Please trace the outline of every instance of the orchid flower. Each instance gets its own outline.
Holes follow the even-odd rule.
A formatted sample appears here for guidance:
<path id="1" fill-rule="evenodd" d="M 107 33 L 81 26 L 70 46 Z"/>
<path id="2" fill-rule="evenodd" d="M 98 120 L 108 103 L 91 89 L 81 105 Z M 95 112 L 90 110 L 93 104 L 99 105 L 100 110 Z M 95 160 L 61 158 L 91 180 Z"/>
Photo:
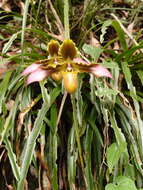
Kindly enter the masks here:
<path id="1" fill-rule="evenodd" d="M 63 80 L 64 87 L 68 93 L 74 93 L 78 87 L 78 81 L 77 77 L 79 72 L 80 73 L 85 72 L 90 73 L 97 77 L 107 77 L 112 78 L 112 76 L 110 72 L 105 68 L 99 64 L 91 63 L 89 63 L 77 56 L 77 49 L 74 42 L 70 39 L 65 39 L 61 45 L 56 41 L 55 40 L 51 40 L 48 44 L 48 48 L 47 50 L 49 54 L 49 58 L 44 60 L 40 60 L 32 64 L 25 69 L 22 74 L 24 76 L 28 76 L 27 79 L 27 84 L 33 83 L 34 82 L 41 81 L 46 78 L 50 76 L 55 80 Z"/>

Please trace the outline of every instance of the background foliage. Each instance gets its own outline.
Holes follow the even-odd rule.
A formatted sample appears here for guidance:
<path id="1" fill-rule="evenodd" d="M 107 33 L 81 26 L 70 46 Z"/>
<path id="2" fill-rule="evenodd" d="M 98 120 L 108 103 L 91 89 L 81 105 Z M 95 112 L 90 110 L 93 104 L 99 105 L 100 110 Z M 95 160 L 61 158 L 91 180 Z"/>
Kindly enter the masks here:
<path id="1" fill-rule="evenodd" d="M 1 50 L 0 65 L 0 130 L 1 134 L 0 143 L 0 183 L 2 189 L 17 189 L 21 190 L 24 186 L 25 189 L 51 189 L 55 190 L 64 189 L 68 189 L 72 190 L 76 189 L 135 190 L 143 188 L 143 91 L 143 45 L 142 41 L 143 11 L 142 7 L 143 3 L 141 0 L 104 0 L 100 1 L 96 0 L 69 0 L 70 9 L 69 13 L 71 38 L 76 42 L 82 56 L 86 56 L 88 60 L 98 62 L 112 71 L 113 79 L 95 78 L 91 75 L 85 74 L 79 74 L 79 87 L 76 93 L 72 97 L 64 95 L 64 90 L 61 83 L 56 83 L 53 79 L 49 78 L 41 83 L 35 83 L 28 86 L 25 85 L 25 80 L 20 74 L 26 66 L 38 60 L 47 58 L 47 42 L 53 38 L 62 42 L 64 31 L 64 1 L 60 0 L 43 0 L 9 1 L 3 0 L 0 4 L 0 46 Z M 62 114 L 58 111 L 63 106 Z"/>

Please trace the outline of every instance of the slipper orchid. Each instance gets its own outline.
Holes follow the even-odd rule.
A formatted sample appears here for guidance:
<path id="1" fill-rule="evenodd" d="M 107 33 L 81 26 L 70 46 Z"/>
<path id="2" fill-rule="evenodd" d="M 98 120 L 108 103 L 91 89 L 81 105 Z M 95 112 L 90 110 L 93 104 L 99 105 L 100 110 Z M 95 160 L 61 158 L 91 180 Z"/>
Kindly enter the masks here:
<path id="1" fill-rule="evenodd" d="M 93 63 L 89 63 L 78 57 L 77 56 L 77 49 L 74 43 L 71 39 L 65 39 L 61 45 L 56 41 L 55 40 L 51 40 L 48 44 L 48 48 L 49 58 L 44 60 L 40 60 L 32 64 L 25 69 L 22 73 L 23 76 L 28 76 L 27 79 L 27 84 L 29 84 L 35 82 L 40 81 L 50 76 L 55 80 L 59 80 L 63 79 L 63 83 L 65 88 L 68 93 L 74 93 L 78 87 L 78 81 L 77 77 L 78 73 L 85 72 L 91 73 L 97 77 L 107 77 L 112 78 L 111 74 L 107 69 L 102 66 L 98 64 Z"/>

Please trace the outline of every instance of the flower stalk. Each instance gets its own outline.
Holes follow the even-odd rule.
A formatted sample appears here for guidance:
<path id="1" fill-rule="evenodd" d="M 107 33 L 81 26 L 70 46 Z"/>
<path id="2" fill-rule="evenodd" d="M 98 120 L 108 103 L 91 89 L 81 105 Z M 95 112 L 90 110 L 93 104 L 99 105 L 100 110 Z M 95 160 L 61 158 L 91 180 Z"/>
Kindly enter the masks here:
<path id="1" fill-rule="evenodd" d="M 73 73 L 71 72 L 73 71 L 66 73 L 63 77 L 64 86 L 68 91 L 71 95 L 71 99 L 73 111 L 73 119 L 74 123 L 73 124 L 75 131 L 76 138 L 79 154 L 79 155 L 81 166 L 83 172 L 84 174 L 84 164 L 82 154 L 82 150 L 80 141 L 79 130 L 77 117 L 76 112 L 77 114 L 75 99 L 75 95 L 71 93 L 73 93 L 74 93 L 78 86 L 77 72 Z M 65 34 L 65 39 L 70 39 L 69 21 L 69 4 L 68 0 L 65 0 L 64 3 L 64 18 Z M 75 54 L 76 54 L 76 52 L 72 53 Z M 73 55 L 73 57 L 71 56 L 73 59 L 74 57 Z M 74 51 L 74 48 L 70 48 L 73 49 Z"/>
<path id="2" fill-rule="evenodd" d="M 70 35 L 69 24 L 69 4 L 68 0 L 64 0 L 64 20 L 65 34 L 64 35 L 65 39 L 70 39 Z"/>

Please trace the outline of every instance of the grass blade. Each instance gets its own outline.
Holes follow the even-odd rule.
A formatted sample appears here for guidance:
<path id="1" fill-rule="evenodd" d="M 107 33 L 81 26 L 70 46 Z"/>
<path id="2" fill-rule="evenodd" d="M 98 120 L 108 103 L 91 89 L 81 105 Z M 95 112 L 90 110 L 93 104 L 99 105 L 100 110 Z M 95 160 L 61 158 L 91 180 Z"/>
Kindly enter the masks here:
<path id="1" fill-rule="evenodd" d="M 28 12 L 29 4 L 30 1 L 28 0 L 26 0 L 25 3 L 24 11 L 23 16 L 22 26 L 21 41 L 21 51 L 22 61 L 22 65 L 24 62 L 23 58 L 24 50 L 24 38 L 26 25 Z"/>
<path id="2" fill-rule="evenodd" d="M 20 179 L 20 169 L 17 163 L 16 156 L 13 151 L 11 145 L 10 141 L 7 139 L 7 136 L 4 140 L 5 146 L 8 152 L 8 155 L 12 169 L 14 175 L 17 181 Z"/>
<path id="3" fill-rule="evenodd" d="M 43 103 L 42 107 L 38 114 L 38 115 L 34 124 L 34 127 L 31 133 L 28 138 L 27 143 L 26 150 L 22 163 L 22 165 L 20 173 L 20 181 L 19 179 L 17 190 L 23 190 L 24 182 L 25 179 L 28 171 L 29 166 L 31 162 L 34 150 L 36 144 L 36 140 L 38 136 L 40 133 L 42 126 L 43 121 L 45 116 L 47 112 L 50 108 L 53 103 L 53 102 L 56 98 L 58 95 L 60 91 L 58 91 L 58 92 L 54 97 L 54 99 L 52 96 L 52 102 L 51 100 L 49 104 L 45 103 Z M 53 96 L 53 90 L 52 93 L 50 95 L 52 94 Z"/>
<path id="4" fill-rule="evenodd" d="M 18 31 L 18 32 L 12 35 L 7 43 L 5 43 L 3 49 L 2 50 L 2 54 L 8 53 L 7 52 L 12 45 L 13 42 L 17 37 L 19 33 L 20 35 L 21 31 Z"/>

